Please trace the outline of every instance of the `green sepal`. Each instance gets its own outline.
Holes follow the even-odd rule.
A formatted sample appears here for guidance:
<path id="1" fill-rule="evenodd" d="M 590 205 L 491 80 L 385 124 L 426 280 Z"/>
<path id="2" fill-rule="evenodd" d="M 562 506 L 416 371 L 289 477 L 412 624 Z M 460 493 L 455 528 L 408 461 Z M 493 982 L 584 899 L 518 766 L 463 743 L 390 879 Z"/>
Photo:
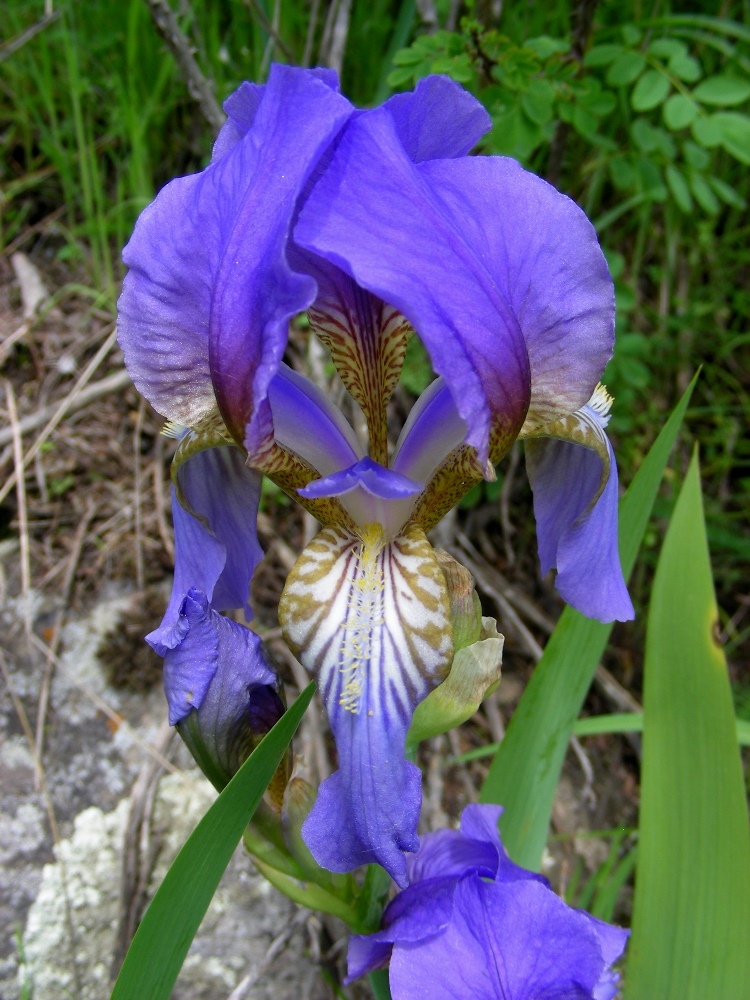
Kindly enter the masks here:
<path id="1" fill-rule="evenodd" d="M 387 896 L 391 886 L 391 876 L 379 865 L 370 863 L 367 867 L 364 883 L 357 902 L 357 913 L 359 924 L 359 929 L 357 933 L 368 934 L 379 930 Z"/>
<path id="2" fill-rule="evenodd" d="M 500 680 L 504 637 L 498 633 L 496 621 L 491 618 L 482 618 L 481 639 L 457 651 L 447 679 L 430 693 L 416 708 L 406 740 L 406 755 L 412 759 L 419 743 L 424 740 L 448 731 L 460 725 L 473 716 L 486 696 L 495 689 Z"/>
<path id="3" fill-rule="evenodd" d="M 306 882 L 279 869 L 254 854 L 254 863 L 258 871 L 276 888 L 293 901 L 310 909 L 331 914 L 343 920 L 356 934 L 364 932 L 359 920 L 358 907 L 339 898 L 321 886 L 314 883 Z"/>

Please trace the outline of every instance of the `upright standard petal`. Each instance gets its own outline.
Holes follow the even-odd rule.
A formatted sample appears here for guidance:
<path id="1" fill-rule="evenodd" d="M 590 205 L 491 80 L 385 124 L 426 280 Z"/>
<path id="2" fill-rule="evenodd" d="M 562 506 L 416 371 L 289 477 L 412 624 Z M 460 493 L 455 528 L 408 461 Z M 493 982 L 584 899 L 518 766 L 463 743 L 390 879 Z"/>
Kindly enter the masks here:
<path id="1" fill-rule="evenodd" d="M 393 119 L 397 135 L 410 159 L 416 163 L 433 159 L 465 156 L 492 126 L 492 121 L 484 106 L 463 88 L 449 78 L 441 75 L 433 75 L 419 80 L 413 92 L 394 95 L 383 106 Z"/>
<path id="2" fill-rule="evenodd" d="M 459 413 L 468 425 L 467 441 L 479 451 L 482 462 L 491 451 L 490 431 L 500 414 L 514 427 L 530 412 L 544 419 L 580 408 L 590 395 L 612 350 L 614 301 L 611 280 L 594 232 L 582 211 L 570 200 L 508 158 L 476 158 L 432 160 L 415 166 L 404 153 L 385 108 L 351 121 L 330 166 L 308 199 L 295 230 L 295 240 L 345 269 L 357 282 L 400 309 L 423 339 L 437 371 L 448 383 Z"/>
<path id="3" fill-rule="evenodd" d="M 322 530 L 305 550 L 287 579 L 279 608 L 279 619 L 287 642 L 316 677 L 336 741 L 339 769 L 321 785 L 316 802 L 303 828 L 303 836 L 317 863 L 331 871 L 344 872 L 374 861 L 383 865 L 400 885 L 406 885 L 405 851 L 415 851 L 418 845 L 416 830 L 421 800 L 420 770 L 404 758 L 405 740 L 414 707 L 446 674 L 453 656 L 450 611 L 445 583 L 429 543 L 417 525 L 410 525 L 395 539 L 387 543 L 379 526 L 361 529 L 361 538 L 336 527 Z"/>
<path id="4" fill-rule="evenodd" d="M 527 468 L 534 495 L 534 508 L 542 573 L 557 568 L 556 586 L 562 597 L 584 615 L 604 622 L 633 620 L 634 611 L 622 573 L 618 545 L 618 483 L 615 457 L 605 431 L 610 400 L 602 388 L 592 398 L 591 402 L 574 414 L 539 429 L 538 435 L 525 441 Z"/>
<path id="5" fill-rule="evenodd" d="M 352 111 L 350 104 L 312 72 L 274 66 L 256 109 L 246 109 L 253 122 L 244 137 L 199 174 L 170 182 L 141 216 L 122 257 L 129 269 L 119 302 L 119 335 L 128 368 L 137 387 L 162 414 L 183 425 L 194 426 L 219 406 L 236 440 L 242 442 L 247 421 L 254 419 L 252 439 L 268 432 L 270 416 L 264 404 L 268 385 L 283 355 L 288 317 L 308 306 L 315 296 L 314 281 L 291 270 L 285 259 L 286 240 L 299 195 L 320 156 Z"/>
<path id="6" fill-rule="evenodd" d="M 508 446 L 525 419 L 530 393 L 528 357 L 517 321 L 481 256 L 463 238 L 463 219 L 455 218 L 423 178 L 422 172 L 439 164 L 459 166 L 464 160 L 431 161 L 416 167 L 404 151 L 389 113 L 383 108 L 350 122 L 327 172 L 312 191 L 295 228 L 295 241 L 344 269 L 357 283 L 404 313 L 426 345 L 436 371 L 446 379 L 460 415 L 468 425 L 468 443 L 479 449 L 482 466 L 489 455 L 492 418 L 496 417 Z"/>

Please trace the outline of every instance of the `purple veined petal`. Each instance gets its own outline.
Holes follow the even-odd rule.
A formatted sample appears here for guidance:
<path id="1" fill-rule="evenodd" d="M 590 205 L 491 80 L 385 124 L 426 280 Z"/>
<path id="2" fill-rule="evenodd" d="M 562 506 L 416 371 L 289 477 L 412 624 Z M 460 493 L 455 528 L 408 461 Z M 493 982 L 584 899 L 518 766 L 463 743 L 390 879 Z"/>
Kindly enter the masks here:
<path id="1" fill-rule="evenodd" d="M 122 257 L 129 269 L 119 302 L 118 331 L 127 366 L 137 387 L 159 411 L 175 422 L 194 427 L 219 405 L 236 439 L 242 440 L 248 420 L 254 420 L 250 438 L 253 443 L 270 433 L 270 414 L 265 403 L 267 387 L 283 355 L 288 317 L 308 306 L 315 296 L 314 281 L 291 270 L 285 259 L 285 244 L 297 199 L 318 158 L 351 113 L 351 105 L 313 73 L 275 65 L 265 87 L 250 130 L 240 142 L 199 174 L 170 182 L 142 214 Z"/>
<path id="2" fill-rule="evenodd" d="M 383 106 L 393 118 L 397 134 L 408 156 L 416 163 L 432 159 L 465 156 L 492 126 L 491 118 L 484 107 L 469 93 L 447 76 L 433 75 L 420 80 L 413 92 L 394 95 Z"/>
<path id="3" fill-rule="evenodd" d="M 247 81 L 243 81 L 239 88 L 231 94 L 223 103 L 223 109 L 227 116 L 227 120 L 220 130 L 213 147 L 211 161 L 214 162 L 232 150 L 244 137 L 251 128 L 262 98 L 264 86 Z"/>
<path id="4" fill-rule="evenodd" d="M 383 916 L 383 929 L 370 935 L 352 935 L 349 942 L 347 983 L 385 964 L 389 957 L 394 943 L 415 943 L 440 933 L 448 927 L 453 913 L 453 898 L 458 884 L 455 878 L 432 879 L 426 884 L 411 885 L 397 895 L 387 906 Z"/>
<path id="5" fill-rule="evenodd" d="M 387 538 L 395 535 L 407 520 L 415 498 L 423 489 L 424 485 L 374 462 L 368 455 L 352 465 L 313 482 L 297 492 L 305 498 L 338 497 L 356 525 L 380 524 Z"/>
<path id="6" fill-rule="evenodd" d="M 416 946 L 394 946 L 390 976 L 392 992 L 402 1000 L 414 1000 L 427 996 L 442 1000 L 589 1000 L 605 966 L 595 937 L 583 916 L 565 905 L 553 892 L 534 880 L 499 884 L 483 882 L 477 875 L 462 879 L 455 892 L 453 919 L 445 932 Z"/>
<path id="7" fill-rule="evenodd" d="M 518 322 L 527 349 L 531 373 L 531 399 L 528 419 L 545 420 L 575 411 L 589 399 L 612 352 L 614 341 L 614 287 L 594 229 L 578 205 L 540 178 L 522 169 L 516 161 L 502 157 L 470 157 L 459 162 L 426 164 L 419 169 L 455 219 L 463 219 L 465 240 L 484 258 Z"/>
<path id="8" fill-rule="evenodd" d="M 313 190 L 295 228 L 295 240 L 345 270 L 359 284 L 403 312 L 425 344 L 436 372 L 446 379 L 461 417 L 468 423 L 468 443 L 477 448 L 483 467 L 489 454 L 491 429 L 499 422 L 511 438 L 523 422 L 530 396 L 530 371 L 522 331 L 508 301 L 504 283 L 498 281 L 492 261 L 484 241 L 477 247 L 465 239 L 467 206 L 460 212 L 444 201 L 434 182 L 433 171 L 456 168 L 455 187 L 471 187 L 482 178 L 460 176 L 470 159 L 430 161 L 415 167 L 402 148 L 389 112 L 380 109 L 350 121 L 328 170 Z M 492 204 L 488 224 L 498 213 L 499 192 L 485 181 L 476 197 Z"/>
<path id="9" fill-rule="evenodd" d="M 467 439 L 468 428 L 466 422 L 460 417 L 450 391 L 444 379 L 438 378 L 432 382 L 417 400 L 411 410 L 397 442 L 392 466 L 394 470 L 412 478 L 427 481 L 431 474 L 451 451 Z"/>
<path id="10" fill-rule="evenodd" d="M 497 851 L 493 845 L 464 837 L 458 830 L 440 830 L 424 835 L 421 839 L 419 852 L 407 859 L 407 871 L 411 887 L 426 880 L 433 880 L 443 877 L 459 878 L 471 872 L 475 872 L 483 877 L 494 878 L 497 870 Z"/>
<path id="11" fill-rule="evenodd" d="M 222 610 L 242 608 L 248 621 L 253 617 L 249 602 L 250 581 L 263 552 L 258 541 L 256 524 L 262 476 L 245 465 L 241 451 L 232 445 L 201 450 L 179 467 L 178 474 L 181 489 L 192 510 L 205 519 L 205 524 L 183 508 L 171 491 L 175 541 L 175 575 L 170 600 L 160 627 L 148 636 L 148 640 L 157 653 L 162 656 L 182 638 L 179 609 L 189 589 L 193 587 L 206 594 L 213 607 Z"/>
<path id="12" fill-rule="evenodd" d="M 312 73 L 277 65 L 273 66 L 251 131 L 233 153 L 217 162 L 215 170 L 231 160 L 234 171 L 228 180 L 230 192 L 238 183 L 244 193 L 226 214 L 231 218 L 216 276 L 210 321 L 209 354 L 217 400 L 226 424 L 252 455 L 271 434 L 271 418 L 266 399 L 269 384 L 278 369 L 285 349 L 289 319 L 312 303 L 317 289 L 310 277 L 293 271 L 286 260 L 286 246 L 298 199 L 319 158 L 353 111 L 349 102 Z M 224 184 L 214 196 L 221 195 Z"/>
<path id="13" fill-rule="evenodd" d="M 275 438 L 280 444 L 294 452 L 311 464 L 323 477 L 355 463 L 364 456 L 364 449 L 340 410 L 332 404 L 326 395 L 309 380 L 283 363 L 269 386 L 268 394 L 273 420 Z"/>
<path id="14" fill-rule="evenodd" d="M 604 429 L 607 420 L 594 407 L 587 405 L 575 414 L 545 429 L 553 436 L 526 439 L 526 465 L 534 495 L 534 507 L 542 573 L 557 567 L 556 587 L 565 600 L 584 615 L 606 622 L 633 620 L 634 612 L 622 572 L 618 546 L 618 484 L 615 457 Z M 576 442 L 576 438 L 589 440 L 589 447 Z"/>
<path id="15" fill-rule="evenodd" d="M 246 81 L 224 101 L 223 109 L 227 115 L 227 121 L 220 131 L 213 148 L 212 162 L 229 152 L 238 144 L 251 129 L 264 91 L 264 86 Z M 309 75 L 320 80 L 335 92 L 339 91 L 338 74 L 333 70 L 318 67 L 308 70 Z"/>
<path id="16" fill-rule="evenodd" d="M 286 641 L 317 680 L 336 741 L 339 769 L 321 785 L 315 804 L 302 829 L 303 838 L 318 863 L 331 871 L 346 872 L 372 861 L 381 864 L 402 887 L 406 884 L 406 864 L 402 853 L 418 848 L 417 827 L 421 798 L 420 770 L 405 759 L 405 739 L 415 705 L 445 676 L 453 656 L 450 608 L 445 583 L 432 549 L 421 530 L 413 524 L 391 543 L 374 527 L 359 538 L 340 528 L 324 528 L 303 552 L 288 577 L 279 606 L 279 618 Z"/>
<path id="17" fill-rule="evenodd" d="M 202 699 L 193 698 L 191 706 L 196 712 L 188 712 L 178 721 L 180 733 L 203 770 L 219 790 L 228 783 L 257 743 L 284 713 L 284 705 L 278 693 L 279 679 L 266 659 L 260 637 L 248 629 L 219 615 L 210 608 L 205 595 L 191 588 L 183 603 L 182 615 L 191 623 L 183 642 L 165 658 L 165 685 L 170 703 L 170 723 L 175 724 L 172 712 L 174 699 L 170 697 L 170 684 L 179 673 L 178 662 L 183 674 L 183 682 L 200 667 L 203 656 L 212 652 L 205 633 L 209 629 L 214 633 L 216 670 Z"/>
<path id="18" fill-rule="evenodd" d="M 192 709 L 200 707 L 217 669 L 219 644 L 217 632 L 210 618 L 207 598 L 198 591 L 189 591 L 180 604 L 179 616 L 183 634 L 180 640 L 173 648 L 166 651 L 164 669 L 164 683 L 169 709 L 169 724 L 174 725 L 187 715 Z"/>

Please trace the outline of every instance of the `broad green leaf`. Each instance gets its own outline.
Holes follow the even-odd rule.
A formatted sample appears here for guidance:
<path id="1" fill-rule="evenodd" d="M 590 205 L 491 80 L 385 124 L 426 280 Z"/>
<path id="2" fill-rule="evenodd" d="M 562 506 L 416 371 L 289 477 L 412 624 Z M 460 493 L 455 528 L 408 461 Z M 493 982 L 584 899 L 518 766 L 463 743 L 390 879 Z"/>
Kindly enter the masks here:
<path id="1" fill-rule="evenodd" d="M 616 58 L 611 64 L 606 76 L 607 83 L 613 86 L 622 86 L 631 84 L 640 76 L 646 65 L 645 58 L 641 52 L 626 51 Z"/>
<path id="2" fill-rule="evenodd" d="M 172 865 L 148 908 L 131 944 L 111 996 L 111 1000 L 168 1000 L 191 942 L 201 922 L 219 882 L 243 833 L 292 738 L 316 687 L 311 683 L 265 737 L 221 793 L 188 839 Z"/>
<path id="3" fill-rule="evenodd" d="M 687 139 L 683 144 L 683 155 L 686 162 L 696 170 L 703 171 L 708 167 L 711 161 L 711 155 L 704 149 Z"/>
<path id="4" fill-rule="evenodd" d="M 744 209 L 748 206 L 746 200 L 736 191 L 724 181 L 719 178 L 714 177 L 710 177 L 709 182 L 716 193 L 726 204 L 739 209 Z"/>
<path id="5" fill-rule="evenodd" d="M 555 791 L 570 737 L 613 626 L 589 620 L 568 606 L 563 612 L 515 712 L 480 793 L 480 801 L 502 804 L 506 810 L 500 822 L 504 843 L 513 859 L 528 868 L 538 869 L 546 839 Z M 620 505 L 620 554 L 626 579 L 631 572 L 669 456 L 695 384 L 695 377 L 641 465 Z"/>
<path id="6" fill-rule="evenodd" d="M 689 126 L 698 113 L 698 105 L 688 97 L 682 94 L 673 94 L 665 103 L 662 110 L 663 119 L 668 128 L 673 131 L 677 131 Z"/>
<path id="7" fill-rule="evenodd" d="M 705 104 L 724 106 L 733 106 L 745 102 L 750 96 L 750 82 L 741 78 L 721 75 L 710 77 L 699 84 L 692 93 L 695 99 Z"/>
<path id="8" fill-rule="evenodd" d="M 693 203 L 688 184 L 684 176 L 677 168 L 670 164 L 665 171 L 667 183 L 676 203 L 681 211 L 685 214 L 689 214 L 693 209 Z"/>
<path id="9" fill-rule="evenodd" d="M 633 46 L 639 45 L 641 42 L 643 37 L 643 33 L 639 27 L 633 24 L 624 24 L 621 29 L 623 39 L 626 45 Z"/>
<path id="10" fill-rule="evenodd" d="M 721 130 L 722 136 L 721 142 L 725 149 L 743 163 L 750 164 L 750 117 L 734 112 L 718 112 L 712 117 Z"/>
<path id="11" fill-rule="evenodd" d="M 721 207 L 718 199 L 709 184 L 706 178 L 699 173 L 691 172 L 690 177 L 690 188 L 693 195 L 702 208 L 709 214 L 714 214 L 718 213 Z"/>
<path id="12" fill-rule="evenodd" d="M 683 54 L 676 54 L 669 59 L 668 66 L 669 70 L 680 79 L 686 82 L 692 83 L 700 79 L 702 72 L 700 64 L 694 57 Z"/>
<path id="13" fill-rule="evenodd" d="M 668 59 L 678 55 L 687 55 L 687 48 L 683 42 L 673 38 L 659 38 L 651 42 L 648 49 L 650 54 L 659 58 L 664 58 Z"/>
<path id="14" fill-rule="evenodd" d="M 723 132 L 720 125 L 716 120 L 715 114 L 708 116 L 699 116 L 694 119 L 691 125 L 691 130 L 694 140 L 701 146 L 707 149 L 711 149 L 717 146 L 722 142 L 723 136 Z"/>
<path id="15" fill-rule="evenodd" d="M 631 94 L 631 104 L 634 110 L 642 112 L 651 110 L 664 102 L 670 90 L 670 83 L 668 78 L 658 70 L 650 69 L 641 76 Z"/>
<path id="16" fill-rule="evenodd" d="M 604 44 L 594 46 L 587 52 L 584 58 L 584 65 L 588 67 L 597 67 L 611 64 L 616 59 L 625 51 L 620 44 Z"/>
<path id="17" fill-rule="evenodd" d="M 625 982 L 627 1000 L 738 1000 L 750 995 L 750 836 L 741 763 L 736 740 L 734 714 L 725 658 L 715 638 L 718 621 L 702 506 L 698 460 L 695 453 L 673 514 L 655 574 L 648 620 L 644 675 L 644 725 L 639 847 L 632 935 Z"/>

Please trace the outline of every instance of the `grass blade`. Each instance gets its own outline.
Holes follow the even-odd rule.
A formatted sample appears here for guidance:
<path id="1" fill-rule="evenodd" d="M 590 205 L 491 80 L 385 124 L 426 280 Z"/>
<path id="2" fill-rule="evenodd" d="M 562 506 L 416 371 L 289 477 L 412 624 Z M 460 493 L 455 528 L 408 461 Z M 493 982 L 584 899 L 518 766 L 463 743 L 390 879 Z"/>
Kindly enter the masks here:
<path id="1" fill-rule="evenodd" d="M 612 629 L 612 625 L 591 621 L 568 606 L 563 612 L 516 710 L 481 791 L 480 801 L 501 804 L 506 808 L 500 826 L 506 848 L 517 863 L 531 869 L 538 869 L 546 838 L 555 790 L 571 734 Z M 666 465 L 696 381 L 696 375 L 659 435 L 620 504 L 619 533 L 621 559 L 626 578 L 631 572 Z"/>
<path id="2" fill-rule="evenodd" d="M 750 833 L 731 694 L 724 654 L 714 637 L 718 620 L 704 524 L 698 461 L 695 453 L 679 497 L 657 566 L 648 620 L 645 669 L 643 754 L 639 846 L 633 926 L 626 980 L 627 1000 L 734 1000 L 750 996 Z"/>
<path id="3" fill-rule="evenodd" d="M 131 1000 L 136 996 L 148 1000 L 168 1000 L 186 954 L 220 880 L 243 833 L 292 738 L 315 689 L 311 683 L 265 737 L 216 800 L 191 835 L 173 863 L 144 916 L 127 954 L 110 1000 Z"/>

